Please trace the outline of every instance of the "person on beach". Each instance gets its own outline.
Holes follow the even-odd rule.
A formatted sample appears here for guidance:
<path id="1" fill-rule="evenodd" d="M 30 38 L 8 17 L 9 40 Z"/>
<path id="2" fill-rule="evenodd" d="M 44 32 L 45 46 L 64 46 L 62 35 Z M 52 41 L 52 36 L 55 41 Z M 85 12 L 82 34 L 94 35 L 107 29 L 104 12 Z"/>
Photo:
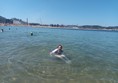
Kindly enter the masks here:
<path id="1" fill-rule="evenodd" d="M 62 45 L 58 45 L 56 49 L 54 49 L 51 53 L 50 51 L 50 55 L 54 54 L 57 55 L 62 55 L 63 52 L 62 47 L 63 49 Z"/>

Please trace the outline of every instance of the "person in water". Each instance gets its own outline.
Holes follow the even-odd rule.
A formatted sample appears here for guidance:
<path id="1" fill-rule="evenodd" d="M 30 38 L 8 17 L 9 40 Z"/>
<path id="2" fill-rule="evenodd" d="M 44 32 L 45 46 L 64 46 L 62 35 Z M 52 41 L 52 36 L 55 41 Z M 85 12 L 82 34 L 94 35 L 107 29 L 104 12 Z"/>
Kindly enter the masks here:
<path id="1" fill-rule="evenodd" d="M 63 53 L 62 47 L 63 49 L 62 45 L 58 45 L 56 49 L 55 49 L 51 52 L 50 53 L 51 57 L 53 53 L 54 55 L 55 56 L 63 60 L 67 63 L 70 63 L 71 62 Z"/>
<path id="2" fill-rule="evenodd" d="M 57 55 L 62 55 L 63 52 L 62 47 L 63 49 L 62 45 L 58 45 L 56 49 L 54 49 L 51 53 L 50 51 L 50 55 L 54 54 Z"/>
<path id="3" fill-rule="evenodd" d="M 1 32 L 4 32 L 3 28 L 2 30 L 1 28 Z"/>
<path id="4" fill-rule="evenodd" d="M 33 32 L 30 32 L 30 35 L 33 36 Z"/>

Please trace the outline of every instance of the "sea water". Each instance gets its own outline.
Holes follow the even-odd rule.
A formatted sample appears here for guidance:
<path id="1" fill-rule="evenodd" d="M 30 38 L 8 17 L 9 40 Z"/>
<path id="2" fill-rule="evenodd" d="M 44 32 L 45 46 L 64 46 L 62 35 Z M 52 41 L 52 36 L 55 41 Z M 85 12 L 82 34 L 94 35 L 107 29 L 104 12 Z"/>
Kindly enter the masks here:
<path id="1" fill-rule="evenodd" d="M 4 29 L 4 32 L 0 32 L 0 83 L 118 83 L 118 32 L 108 31 L 96 31 L 78 30 L 60 29 L 42 28 L 20 27 L 12 27 L 6 26 L 8 27 L 0 27 L 0 29 Z M 49 52 L 55 49 L 59 44 L 63 45 L 64 54 L 66 55 L 71 62 L 70 64 L 65 63 L 64 61 L 55 57 L 49 56 Z M 33 32 L 33 36 L 31 36 L 31 32 Z"/>

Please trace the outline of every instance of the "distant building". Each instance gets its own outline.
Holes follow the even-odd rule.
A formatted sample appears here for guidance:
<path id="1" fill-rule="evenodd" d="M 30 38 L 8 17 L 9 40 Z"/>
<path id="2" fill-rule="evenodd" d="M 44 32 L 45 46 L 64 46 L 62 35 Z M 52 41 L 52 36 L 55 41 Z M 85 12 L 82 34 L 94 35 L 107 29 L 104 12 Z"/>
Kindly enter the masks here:
<path id="1" fill-rule="evenodd" d="M 13 20 L 13 24 L 23 24 L 21 22 L 17 20 Z"/>
<path id="2" fill-rule="evenodd" d="M 13 24 L 17 25 L 28 24 L 20 19 L 14 18 L 11 20 L 13 20 Z"/>

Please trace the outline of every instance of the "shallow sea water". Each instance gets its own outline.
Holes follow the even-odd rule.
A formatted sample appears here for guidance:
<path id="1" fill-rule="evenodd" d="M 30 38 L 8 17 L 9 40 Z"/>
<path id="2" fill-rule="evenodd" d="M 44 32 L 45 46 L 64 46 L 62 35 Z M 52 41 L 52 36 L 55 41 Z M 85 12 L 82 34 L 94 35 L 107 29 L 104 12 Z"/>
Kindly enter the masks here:
<path id="1" fill-rule="evenodd" d="M 20 27 L 12 27 L 6 26 L 8 27 L 0 27 L 0 29 L 4 28 L 4 32 L 0 32 L 0 82 L 3 83 L 118 83 L 118 32 L 108 31 L 88 31 L 78 30 L 56 29 L 42 28 Z M 58 44 L 62 44 L 63 46 L 64 53 L 71 61 L 72 62 L 68 64 L 61 60 L 55 57 L 50 57 L 49 52 L 56 48 Z M 30 32 L 33 32 L 34 36 L 30 36 Z"/>

